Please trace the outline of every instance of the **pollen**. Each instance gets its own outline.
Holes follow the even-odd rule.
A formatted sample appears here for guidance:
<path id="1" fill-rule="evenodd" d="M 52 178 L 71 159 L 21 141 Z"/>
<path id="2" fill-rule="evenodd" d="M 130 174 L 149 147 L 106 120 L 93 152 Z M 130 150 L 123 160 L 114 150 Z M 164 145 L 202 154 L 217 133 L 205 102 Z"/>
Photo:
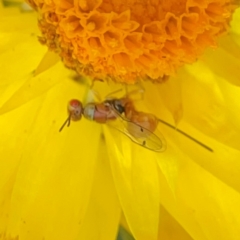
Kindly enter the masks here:
<path id="1" fill-rule="evenodd" d="M 39 25 L 42 35 L 38 38 L 42 44 L 47 45 L 49 49 L 59 54 L 66 67 L 75 70 L 78 74 L 88 76 L 92 79 L 112 80 L 117 82 L 132 83 L 145 79 L 160 82 L 166 80 L 168 76 L 173 75 L 177 69 L 185 64 L 194 63 L 207 47 L 217 47 L 216 38 L 228 30 L 232 14 L 237 7 L 237 0 L 171 0 L 167 1 L 157 0 L 137 0 L 28 0 L 30 5 L 39 12 Z"/>

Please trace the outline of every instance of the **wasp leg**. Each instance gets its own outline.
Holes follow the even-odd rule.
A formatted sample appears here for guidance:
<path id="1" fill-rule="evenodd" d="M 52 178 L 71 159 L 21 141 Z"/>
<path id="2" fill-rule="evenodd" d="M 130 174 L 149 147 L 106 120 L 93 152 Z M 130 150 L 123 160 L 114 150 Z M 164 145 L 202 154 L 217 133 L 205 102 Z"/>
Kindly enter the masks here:
<path id="1" fill-rule="evenodd" d="M 136 101 L 140 101 L 144 100 L 144 96 L 145 90 L 141 83 L 137 83 L 139 84 L 135 84 L 134 87 L 138 88 L 136 89 L 132 89 L 134 90 L 129 91 L 128 86 L 125 86 L 126 96 L 131 98 L 132 100 Z M 137 97 L 133 97 L 135 96 L 137 95 Z"/>
<path id="2" fill-rule="evenodd" d="M 124 90 L 122 88 L 117 90 L 116 90 L 106 95 L 105 99 L 111 99 L 111 96 L 115 95 L 115 94 L 120 92 Z"/>

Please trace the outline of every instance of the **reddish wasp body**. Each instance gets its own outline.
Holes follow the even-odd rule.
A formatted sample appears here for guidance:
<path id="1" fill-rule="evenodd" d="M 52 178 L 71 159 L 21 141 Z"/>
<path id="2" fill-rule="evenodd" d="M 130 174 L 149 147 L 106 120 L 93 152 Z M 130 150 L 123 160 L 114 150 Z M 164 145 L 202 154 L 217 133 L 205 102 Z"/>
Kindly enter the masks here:
<path id="1" fill-rule="evenodd" d="M 83 112 L 84 117 L 88 119 L 88 120 L 92 120 L 97 122 L 100 123 L 107 123 L 107 121 L 111 120 L 115 120 L 117 117 L 116 113 L 113 110 L 112 112 L 111 105 L 110 107 L 107 103 L 103 102 L 104 103 L 90 103 L 86 104 L 86 105 Z"/>
<path id="2" fill-rule="evenodd" d="M 142 112 L 137 111 L 134 106 L 132 101 L 128 98 L 122 98 L 120 99 L 107 100 L 103 103 L 110 105 L 112 110 L 113 109 L 124 119 L 129 122 L 127 128 L 130 134 L 131 134 L 135 137 L 143 136 L 144 134 L 147 138 L 148 135 L 152 135 L 155 131 L 158 125 L 158 120 L 154 115 Z M 142 130 L 146 129 L 149 131 L 144 131 Z M 140 125 L 142 128 L 138 129 Z"/>
<path id="3" fill-rule="evenodd" d="M 166 146 L 164 138 L 160 134 L 158 136 L 154 133 L 157 127 L 158 123 L 158 119 L 154 115 L 142 112 L 137 111 L 134 107 L 133 102 L 128 98 L 122 98 L 118 99 L 114 99 L 106 100 L 100 103 L 94 102 L 86 104 L 83 108 L 81 101 L 73 99 L 69 102 L 68 106 L 68 110 L 69 116 L 59 131 L 61 131 L 66 124 L 70 125 L 70 121 L 76 121 L 80 120 L 82 115 L 87 119 L 95 121 L 99 123 L 106 123 L 112 127 L 115 128 L 130 138 L 134 142 L 144 147 L 154 151 L 164 151 Z"/>
<path id="4" fill-rule="evenodd" d="M 134 106 L 132 100 L 126 97 L 125 98 L 105 100 L 104 102 L 96 103 L 98 102 L 87 103 L 84 108 L 81 102 L 75 99 L 71 100 L 68 105 L 68 110 L 69 116 L 62 126 L 59 131 L 63 129 L 65 125 L 69 126 L 71 121 L 77 121 L 81 119 L 82 115 L 88 120 L 92 120 L 98 123 L 105 123 L 121 132 L 130 138 L 134 142 L 139 145 L 153 151 L 160 152 L 164 151 L 166 148 L 166 144 L 165 140 L 161 134 L 157 131 L 158 123 L 160 122 L 175 130 L 198 144 L 206 149 L 211 152 L 213 152 L 213 150 L 204 144 L 179 129 L 176 129 L 175 127 L 151 114 L 137 111 Z"/>
<path id="5" fill-rule="evenodd" d="M 122 119 L 121 123 L 123 124 L 121 128 L 119 123 L 115 128 L 122 132 L 126 135 L 134 142 L 144 147 L 154 151 L 161 152 L 166 149 L 166 143 L 164 138 L 161 134 L 157 129 L 159 122 L 160 122 L 171 128 L 175 130 L 179 133 L 190 139 L 212 153 L 213 151 L 212 149 L 196 139 L 181 130 L 162 120 L 156 117 L 155 115 L 143 112 L 140 112 L 135 109 L 133 102 L 130 98 L 125 97 L 125 98 L 118 99 L 106 100 L 102 103 L 100 105 L 104 104 L 111 113 L 115 116 L 115 113 L 121 117 L 115 119 Z"/>

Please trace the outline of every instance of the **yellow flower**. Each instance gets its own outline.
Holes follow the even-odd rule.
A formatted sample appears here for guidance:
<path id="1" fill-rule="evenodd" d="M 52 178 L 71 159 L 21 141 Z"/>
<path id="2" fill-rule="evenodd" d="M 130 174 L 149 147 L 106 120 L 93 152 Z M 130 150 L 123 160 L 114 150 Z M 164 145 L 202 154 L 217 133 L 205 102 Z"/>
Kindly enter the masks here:
<path id="1" fill-rule="evenodd" d="M 31 240 L 44 239 L 74 239 L 101 240 L 116 239 L 119 223 L 137 240 L 178 239 L 214 240 L 219 239 L 237 240 L 240 235 L 240 182 L 239 178 L 240 166 L 239 94 L 240 76 L 239 72 L 240 60 L 240 33 L 239 28 L 240 12 L 238 8 L 233 18 L 231 32 L 219 40 L 219 48 L 215 50 L 208 49 L 198 62 L 178 70 L 177 74 L 158 85 L 151 82 L 142 83 L 145 89 L 144 100 L 136 104 L 139 110 L 152 113 L 158 117 L 172 123 L 213 149 L 213 153 L 163 124 L 159 123 L 159 129 L 167 142 L 167 151 L 160 153 L 150 151 L 131 142 L 126 136 L 107 127 L 84 119 L 70 126 L 59 133 L 59 129 L 66 118 L 66 103 L 74 97 L 83 101 L 89 96 L 88 82 L 85 77 L 74 78 L 74 73 L 65 68 L 55 55 L 50 53 L 44 54 L 47 50 L 36 41 L 40 34 L 36 28 L 36 15 L 31 12 L 22 12 L 15 8 L 0 7 L 0 61 L 1 71 L 0 124 L 1 128 L 0 149 L 0 239 L 27 239 Z M 172 72 L 157 73 L 143 65 L 141 78 L 147 77 L 155 80 L 171 73 L 183 63 L 194 61 L 184 58 L 175 65 L 170 62 Z M 136 82 L 134 70 L 127 76 L 112 68 L 111 76 L 117 81 Z M 103 97 L 118 86 L 110 86 L 97 80 L 93 86 Z M 97 78 L 107 72 L 106 66 L 102 61 L 96 76 L 91 75 L 91 70 L 83 72 Z M 60 1 L 62 5 L 55 11 L 60 14 L 73 3 Z M 225 13 L 221 7 L 226 5 L 228 9 L 232 9 L 229 1 L 219 1 L 219 8 L 213 8 Z M 48 3 L 43 13 L 52 9 L 46 8 L 59 1 L 45 1 L 38 4 L 35 8 Z M 222 31 L 226 23 L 208 20 Z M 66 65 L 68 60 L 62 55 L 65 48 L 57 49 Z M 156 47 L 155 39 L 145 45 L 151 49 Z M 206 1 L 188 1 L 205 7 Z M 119 238 L 127 238 L 121 226 Z M 138 47 L 140 52 L 143 48 L 141 42 L 135 41 Z M 40 37 L 49 47 L 49 39 Z M 91 6 L 98 1 L 88 1 Z M 78 5 L 84 12 L 89 10 Z M 88 30 L 95 26 L 89 23 Z M 135 23 L 130 24 L 124 26 L 133 27 Z M 174 47 L 169 49 L 177 54 Z M 68 35 L 72 30 L 70 25 Z M 122 35 L 117 30 L 116 35 Z M 91 54 L 87 48 L 86 54 Z M 213 12 L 211 16 L 218 15 Z"/>

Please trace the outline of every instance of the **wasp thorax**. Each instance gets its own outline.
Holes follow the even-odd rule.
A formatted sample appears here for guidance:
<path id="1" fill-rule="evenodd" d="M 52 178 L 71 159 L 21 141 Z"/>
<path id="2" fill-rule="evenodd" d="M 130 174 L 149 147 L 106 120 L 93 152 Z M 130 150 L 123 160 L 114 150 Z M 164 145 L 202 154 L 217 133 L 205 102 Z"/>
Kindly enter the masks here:
<path id="1" fill-rule="evenodd" d="M 83 114 L 84 116 L 85 117 L 89 120 L 94 120 L 95 106 L 95 104 L 93 103 L 89 103 L 85 106 Z"/>
<path id="2" fill-rule="evenodd" d="M 79 100 L 73 99 L 69 102 L 68 107 L 68 111 L 70 115 L 72 121 L 76 121 L 80 120 L 83 112 L 83 108 L 82 104 Z"/>
<path id="3" fill-rule="evenodd" d="M 113 103 L 114 108 L 121 114 L 125 112 L 125 106 L 124 108 L 123 104 L 121 100 L 114 100 Z"/>

